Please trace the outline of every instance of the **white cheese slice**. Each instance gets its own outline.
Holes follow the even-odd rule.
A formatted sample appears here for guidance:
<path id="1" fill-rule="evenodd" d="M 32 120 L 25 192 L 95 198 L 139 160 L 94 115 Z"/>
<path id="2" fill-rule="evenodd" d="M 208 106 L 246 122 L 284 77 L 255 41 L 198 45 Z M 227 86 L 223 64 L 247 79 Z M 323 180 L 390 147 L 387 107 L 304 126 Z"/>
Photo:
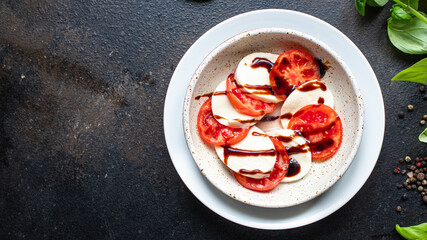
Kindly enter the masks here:
<path id="1" fill-rule="evenodd" d="M 273 168 L 276 161 L 277 152 L 276 151 L 273 143 L 267 135 L 257 127 L 251 127 L 247 136 L 247 137 L 237 144 L 229 146 L 214 146 L 219 157 L 225 165 L 226 165 L 233 171 L 251 178 L 264 178 L 269 176 Z"/>
<path id="2" fill-rule="evenodd" d="M 323 83 L 317 80 L 313 80 L 305 83 L 301 85 L 292 92 L 285 101 L 282 107 L 281 112 L 281 123 L 283 128 L 287 128 L 289 122 L 292 115 L 296 113 L 300 109 L 306 105 L 322 103 L 332 108 L 334 107 L 334 99 L 332 94 Z M 320 86 L 322 87 L 315 87 Z"/>
<path id="3" fill-rule="evenodd" d="M 266 59 L 274 64 L 276 60 L 279 55 L 269 53 L 265 53 L 257 52 L 258 53 L 253 53 L 246 56 L 240 61 L 236 69 L 235 74 L 235 79 L 238 84 L 244 92 L 251 94 L 250 96 L 256 99 L 271 103 L 276 103 L 282 101 L 273 94 L 270 83 L 269 76 L 269 72 L 268 68 L 264 67 L 253 67 L 251 66 L 255 59 Z"/>
<path id="4" fill-rule="evenodd" d="M 256 124 L 263 116 L 255 117 L 240 113 L 235 109 L 229 100 L 226 94 L 224 94 L 226 90 L 226 81 L 222 81 L 217 87 L 212 97 L 212 112 L 216 120 L 222 124 L 234 128 L 239 128 L 251 126 Z"/>
<path id="5" fill-rule="evenodd" d="M 309 171 L 311 167 L 312 161 L 310 148 L 308 144 L 305 139 L 300 136 L 290 129 L 283 129 L 277 130 L 267 132 L 268 135 L 276 137 L 280 140 L 282 140 L 282 144 L 287 148 L 290 162 L 294 161 L 295 162 L 290 164 L 290 168 L 288 170 L 288 174 L 291 173 L 292 167 L 291 165 L 295 166 L 299 165 L 299 170 L 295 175 L 287 177 L 286 175 L 282 182 L 293 182 L 302 179 Z M 306 151 L 304 152 L 300 152 L 296 151 L 294 154 L 292 148 L 299 150 Z"/>

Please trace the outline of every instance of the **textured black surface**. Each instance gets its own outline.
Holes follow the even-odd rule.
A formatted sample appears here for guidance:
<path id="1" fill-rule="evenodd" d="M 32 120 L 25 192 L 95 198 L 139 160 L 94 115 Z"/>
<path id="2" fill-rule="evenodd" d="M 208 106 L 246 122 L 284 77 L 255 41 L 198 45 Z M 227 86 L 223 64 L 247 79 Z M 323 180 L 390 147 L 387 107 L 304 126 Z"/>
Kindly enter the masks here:
<path id="1" fill-rule="evenodd" d="M 393 229 L 396 223 L 406 226 L 427 221 L 427 207 L 416 192 L 409 192 L 409 200 L 401 203 L 400 196 L 407 190 L 397 190 L 396 185 L 403 178 L 392 174 L 393 169 L 398 166 L 398 158 L 406 156 L 427 156 L 426 144 L 418 142 L 417 136 L 425 128 L 419 124 L 423 114 L 427 114 L 427 104 L 415 83 L 389 81 L 394 75 L 422 58 L 401 53 L 390 44 L 386 32 L 389 4 L 384 8 L 369 8 L 365 17 L 358 16 L 353 1 L 227 1 L 223 0 L 201 1 L 178 0 L 152 1 L 126 0 L 122 1 L 20 0 L 1 0 L 0 5 L 0 239 L 30 238 L 85 239 L 176 239 L 261 238 L 284 239 L 400 239 Z M 383 148 L 374 172 L 359 193 L 346 205 L 330 216 L 316 223 L 296 229 L 280 231 L 265 231 L 247 228 L 228 221 L 209 210 L 194 197 L 181 181 L 170 160 L 164 140 L 162 116 L 164 100 L 170 78 L 177 63 L 194 41 L 210 28 L 228 18 L 240 13 L 263 8 L 276 8 L 297 10 L 321 18 L 339 29 L 357 45 L 371 63 L 380 83 L 386 107 L 386 128 Z M 414 112 L 406 112 L 407 104 L 414 104 Z M 399 111 L 405 112 L 405 119 L 396 118 Z M 400 214 L 394 210 L 399 204 L 404 208 Z M 424 1 L 421 8 L 427 11 L 427 5 Z"/>

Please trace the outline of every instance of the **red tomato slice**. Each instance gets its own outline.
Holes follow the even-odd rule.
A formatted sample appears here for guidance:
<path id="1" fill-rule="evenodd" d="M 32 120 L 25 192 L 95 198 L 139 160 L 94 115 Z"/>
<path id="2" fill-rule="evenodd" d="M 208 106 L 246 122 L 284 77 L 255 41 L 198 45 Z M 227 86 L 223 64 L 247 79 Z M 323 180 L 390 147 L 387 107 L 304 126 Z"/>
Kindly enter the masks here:
<path id="1" fill-rule="evenodd" d="M 273 112 L 277 104 L 275 103 L 268 103 L 251 97 L 247 94 L 243 93 L 240 88 L 236 84 L 234 78 L 234 74 L 229 74 L 226 84 L 227 86 L 227 94 L 228 98 L 233 106 L 238 112 L 251 116 L 261 116 L 268 113 Z"/>
<path id="2" fill-rule="evenodd" d="M 331 127 L 319 133 L 310 135 L 307 136 L 307 140 L 311 142 L 309 144 L 312 154 L 312 159 L 319 162 L 323 162 L 333 156 L 338 150 L 342 142 L 342 138 L 343 132 L 341 120 L 338 116 L 335 121 L 331 126 Z"/>
<path id="3" fill-rule="evenodd" d="M 335 120 L 338 116 L 334 110 L 328 106 L 323 104 L 314 104 L 312 105 L 307 105 L 298 110 L 291 118 L 288 124 L 288 128 L 292 128 L 294 130 L 298 130 L 306 134 L 311 134 L 316 132 L 320 132 L 325 129 L 330 127 L 330 126 Z"/>
<path id="4" fill-rule="evenodd" d="M 203 140 L 209 143 L 220 146 L 223 145 L 232 145 L 237 143 L 244 139 L 247 135 L 249 131 L 249 127 L 245 128 L 233 128 L 220 124 L 214 117 L 212 112 L 211 101 L 210 97 L 201 107 L 198 114 L 197 123 L 197 127 L 200 135 Z"/>
<path id="5" fill-rule="evenodd" d="M 273 137 L 270 137 L 274 145 L 277 152 L 278 152 L 277 159 L 275 163 L 274 167 L 269 177 L 258 179 L 250 178 L 239 174 L 235 172 L 233 172 L 237 181 L 244 187 L 248 189 L 261 192 L 265 192 L 270 191 L 276 187 L 281 181 L 285 176 L 288 170 L 289 166 L 289 157 L 283 144 L 277 139 Z"/>
<path id="6" fill-rule="evenodd" d="M 331 108 L 323 104 L 318 105 L 308 105 L 297 111 L 291 119 L 288 125 L 289 129 L 297 130 L 301 131 L 301 134 L 309 141 L 309 145 L 312 153 L 312 158 L 313 160 L 322 162 L 333 156 L 338 150 L 341 144 L 343 132 L 341 120 L 335 111 Z"/>
<path id="7" fill-rule="evenodd" d="M 285 52 L 280 55 L 274 64 L 269 76 L 271 85 L 273 90 L 278 98 L 285 100 L 287 97 L 295 88 L 304 83 L 311 80 L 320 79 L 320 70 L 318 65 L 313 56 L 309 53 L 302 50 L 297 49 L 293 49 Z"/>

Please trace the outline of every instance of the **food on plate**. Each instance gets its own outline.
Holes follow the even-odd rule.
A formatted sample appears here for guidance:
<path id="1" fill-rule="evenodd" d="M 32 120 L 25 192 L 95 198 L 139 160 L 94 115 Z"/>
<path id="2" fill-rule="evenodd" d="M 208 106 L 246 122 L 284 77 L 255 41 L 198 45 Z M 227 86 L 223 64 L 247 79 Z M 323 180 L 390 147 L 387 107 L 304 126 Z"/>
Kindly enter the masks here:
<path id="1" fill-rule="evenodd" d="M 277 151 L 277 159 L 275 163 L 272 171 L 269 176 L 261 179 L 257 179 L 244 176 L 235 172 L 233 172 L 237 181 L 243 186 L 248 189 L 261 192 L 265 192 L 270 191 L 276 187 L 282 180 L 285 176 L 287 172 L 289 165 L 289 157 L 283 145 L 278 140 L 271 136 L 271 140 L 272 140 Z"/>
<path id="2" fill-rule="evenodd" d="M 279 56 L 274 64 L 269 76 L 271 85 L 273 90 L 278 98 L 285 100 L 290 93 L 297 87 L 302 84 L 308 81 L 320 79 L 320 71 L 319 66 L 312 55 L 305 51 L 298 49 L 293 49 L 283 53 Z"/>
<path id="3" fill-rule="evenodd" d="M 300 131 L 302 135 L 309 141 L 309 145 L 312 152 L 312 159 L 318 161 L 325 161 L 337 152 L 341 144 L 343 132 L 341 120 L 335 111 L 327 105 L 321 104 L 315 104 L 311 105 L 308 105 L 302 108 L 295 113 L 288 124 L 288 128 L 291 129 Z"/>
<path id="4" fill-rule="evenodd" d="M 250 94 L 251 97 L 269 103 L 277 103 L 283 101 L 276 96 L 271 87 L 269 78 L 270 72 L 278 56 L 279 55 L 268 53 L 257 52 L 248 55 L 243 58 L 239 63 L 236 69 L 235 74 L 235 79 L 241 90 L 246 93 Z"/>
<path id="5" fill-rule="evenodd" d="M 277 154 L 274 146 L 269 136 L 268 136 L 257 127 L 251 127 L 247 136 L 241 141 L 233 145 L 214 146 L 219 157 L 225 165 L 233 171 L 252 178 L 264 178 L 269 176 L 275 164 Z"/>
<path id="6" fill-rule="evenodd" d="M 324 83 L 317 80 L 312 80 L 301 85 L 294 90 L 288 97 L 284 103 L 281 109 L 280 118 L 282 126 L 285 128 L 288 126 L 289 121 L 296 112 L 303 107 L 307 105 L 314 104 L 324 104 L 333 108 L 334 106 L 334 99 L 332 94 Z"/>
<path id="7" fill-rule="evenodd" d="M 234 144 L 244 139 L 249 132 L 249 128 L 232 128 L 225 126 L 221 124 L 213 118 L 211 103 L 211 98 L 209 98 L 201 107 L 198 114 L 197 123 L 198 132 L 203 140 L 211 144 L 218 145 Z"/>
<path id="8" fill-rule="evenodd" d="M 268 135 L 274 137 L 280 141 L 284 146 L 289 156 L 289 168 L 287 173 L 281 182 L 293 182 L 302 179 L 309 171 L 311 167 L 312 162 L 311 151 L 307 141 L 296 132 L 290 129 L 282 129 L 278 130 L 267 132 Z"/>
<path id="9" fill-rule="evenodd" d="M 247 115 L 239 112 L 234 108 L 226 94 L 227 87 L 226 86 L 226 81 L 222 81 L 217 87 L 212 95 L 212 110 L 214 118 L 220 123 L 227 126 L 234 128 L 242 128 L 254 125 L 262 118 L 262 115 L 256 117 Z"/>
<path id="10" fill-rule="evenodd" d="M 276 107 L 276 103 L 268 103 L 258 99 L 252 98 L 251 95 L 243 93 L 236 83 L 234 79 L 234 74 L 230 74 L 228 78 L 226 83 L 227 89 L 227 96 L 230 102 L 237 111 L 244 114 L 251 116 L 262 116 L 273 111 Z"/>
<path id="11" fill-rule="evenodd" d="M 247 55 L 239 63 L 235 72 L 230 74 L 226 80 L 220 83 L 212 94 L 200 95 L 209 97 L 199 111 L 197 126 L 201 137 L 205 142 L 215 145 L 215 149 L 219 158 L 233 173 L 237 181 L 244 187 L 251 190 L 262 192 L 270 191 L 281 183 L 286 184 L 300 180 L 309 174 L 313 161 L 322 162 L 332 157 L 338 150 L 341 144 L 343 132 L 341 120 L 334 110 L 334 98 L 324 82 L 319 81 L 321 77 L 318 62 L 310 53 L 297 49 L 293 49 L 278 55 L 258 52 Z"/>

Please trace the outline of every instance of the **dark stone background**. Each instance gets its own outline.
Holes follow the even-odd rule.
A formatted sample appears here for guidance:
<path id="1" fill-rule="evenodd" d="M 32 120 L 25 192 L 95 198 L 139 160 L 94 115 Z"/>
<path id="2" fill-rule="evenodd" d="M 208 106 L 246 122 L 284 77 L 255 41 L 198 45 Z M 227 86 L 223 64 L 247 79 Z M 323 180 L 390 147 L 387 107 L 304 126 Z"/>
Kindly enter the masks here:
<path id="1" fill-rule="evenodd" d="M 389 81 L 394 75 L 422 58 L 401 53 L 390 44 L 385 30 L 391 2 L 384 8 L 368 8 L 366 17 L 359 16 L 354 7 L 354 1 L 329 0 L 325 1 L 237 1 L 215 0 L 210 1 L 182 0 L 148 1 L 126 0 L 120 1 L 24 0 L 0 0 L 0 239 L 30 238 L 75 239 L 201 239 L 235 238 L 254 239 L 400 239 L 393 228 L 396 223 L 406 226 L 420 223 L 427 220 L 427 207 L 416 192 L 409 192 L 410 199 L 403 203 L 399 197 L 407 190 L 397 190 L 396 186 L 404 177 L 391 174 L 393 169 L 399 166 L 398 159 L 405 156 L 427 156 L 426 145 L 417 141 L 417 136 L 425 128 L 419 124 L 423 114 L 427 114 L 427 104 L 415 83 Z M 265 231 L 247 228 L 228 221 L 208 209 L 193 196 L 180 179 L 170 160 L 163 136 L 163 104 L 169 81 L 175 67 L 187 49 L 207 30 L 226 19 L 240 13 L 263 8 L 292 9 L 310 14 L 325 20 L 346 34 L 363 52 L 373 67 L 382 88 L 386 110 L 386 128 L 383 148 L 377 164 L 369 180 L 352 200 L 332 215 L 316 223 L 296 229 L 280 231 Z M 404 120 L 397 118 L 397 111 L 405 111 Z M 414 104 L 414 112 L 406 112 L 407 104 Z M 421 9 L 427 12 L 427 1 L 421 1 Z M 399 204 L 404 208 L 400 214 L 394 210 Z"/>

